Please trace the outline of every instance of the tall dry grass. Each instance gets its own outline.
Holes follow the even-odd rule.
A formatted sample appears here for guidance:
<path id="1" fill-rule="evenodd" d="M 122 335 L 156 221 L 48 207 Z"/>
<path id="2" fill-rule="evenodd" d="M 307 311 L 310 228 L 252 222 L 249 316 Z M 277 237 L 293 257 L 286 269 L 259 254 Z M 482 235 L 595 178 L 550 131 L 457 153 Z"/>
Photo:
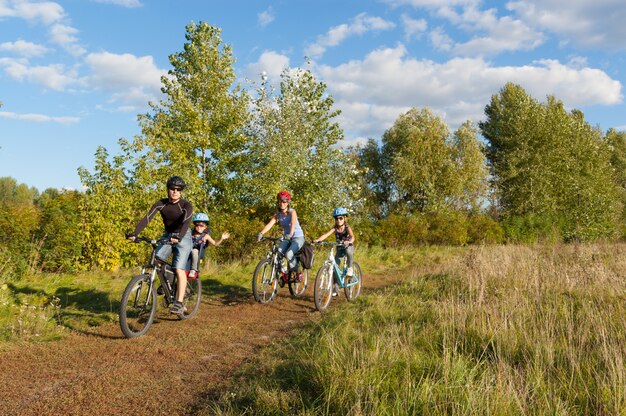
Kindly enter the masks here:
<path id="1" fill-rule="evenodd" d="M 241 374 L 238 384 L 223 400 L 208 407 L 211 413 L 230 414 L 345 414 L 386 415 L 425 414 L 567 415 L 572 414 L 614 415 L 626 414 L 626 377 L 624 366 L 626 355 L 626 282 L 626 246 L 619 244 L 563 245 L 475 247 L 443 257 L 436 263 L 423 263 L 416 266 L 401 285 L 367 295 L 354 304 L 333 305 L 333 311 L 283 347 L 265 353 Z"/>

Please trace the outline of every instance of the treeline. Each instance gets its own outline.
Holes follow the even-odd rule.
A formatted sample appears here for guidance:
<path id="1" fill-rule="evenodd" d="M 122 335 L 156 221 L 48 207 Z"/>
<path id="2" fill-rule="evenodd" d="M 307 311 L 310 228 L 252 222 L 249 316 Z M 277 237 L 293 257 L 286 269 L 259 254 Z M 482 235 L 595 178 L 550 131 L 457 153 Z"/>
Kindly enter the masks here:
<path id="1" fill-rule="evenodd" d="M 374 137 L 362 146 L 342 148 L 343 133 L 336 120 L 339 114 L 325 85 L 304 69 L 283 71 L 278 86 L 263 81 L 250 91 L 235 83 L 232 49 L 221 41 L 221 29 L 202 23 L 188 25 L 183 50 L 170 56 L 171 70 L 162 79 L 163 101 L 150 104 L 150 111 L 137 117 L 142 133 L 132 139 L 120 139 L 121 154 L 112 155 L 102 146 L 95 152 L 95 170 L 79 169 L 84 191 L 38 191 L 9 178 L 0 179 L 0 273 L 17 277 L 28 271 L 74 271 L 95 268 L 110 269 L 137 264 L 139 246 L 127 243 L 124 236 L 157 198 L 165 197 L 165 179 L 174 174 L 182 176 L 189 185 L 183 197 L 193 202 L 196 212 L 206 212 L 211 219 L 210 228 L 216 234 L 228 229 L 232 236 L 221 248 L 209 252 L 221 260 L 250 258 L 254 251 L 254 237 L 275 209 L 275 195 L 284 188 L 290 191 L 306 234 L 311 238 L 332 225 L 330 213 L 335 206 L 347 207 L 360 244 L 397 245 L 529 242 L 546 239 L 565 241 L 620 238 L 623 234 L 626 191 L 626 133 L 610 130 L 605 133 L 587 123 L 579 110 L 568 111 L 555 96 L 540 103 L 515 84 L 506 84 L 485 107 L 485 120 L 477 125 L 467 122 L 451 133 L 444 120 L 426 108 L 413 108 L 400 116 L 378 141 Z M 160 222 L 155 220 L 145 232 L 155 236 L 160 232 Z"/>

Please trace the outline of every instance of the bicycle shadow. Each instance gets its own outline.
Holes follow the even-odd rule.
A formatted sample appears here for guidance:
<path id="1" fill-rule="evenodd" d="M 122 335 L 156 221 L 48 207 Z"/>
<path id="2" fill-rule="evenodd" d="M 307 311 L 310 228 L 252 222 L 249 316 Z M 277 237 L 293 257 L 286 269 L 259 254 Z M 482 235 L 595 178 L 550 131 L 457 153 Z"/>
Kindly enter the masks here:
<path id="1" fill-rule="evenodd" d="M 40 296 L 46 298 L 46 304 L 41 306 L 53 312 L 52 317 L 57 325 L 78 333 L 106 338 L 118 338 L 102 334 L 94 329 L 102 325 L 115 322 L 120 301 L 112 299 L 109 293 L 92 288 L 86 289 L 64 286 L 57 288 L 52 292 L 27 286 L 18 287 L 10 283 L 11 292 L 17 302 L 19 294 Z"/>
<path id="2" fill-rule="evenodd" d="M 203 299 L 216 299 L 222 304 L 231 306 L 247 302 L 251 299 L 252 295 L 249 289 L 235 285 L 225 284 L 216 279 L 210 278 L 202 278 L 202 291 Z"/>

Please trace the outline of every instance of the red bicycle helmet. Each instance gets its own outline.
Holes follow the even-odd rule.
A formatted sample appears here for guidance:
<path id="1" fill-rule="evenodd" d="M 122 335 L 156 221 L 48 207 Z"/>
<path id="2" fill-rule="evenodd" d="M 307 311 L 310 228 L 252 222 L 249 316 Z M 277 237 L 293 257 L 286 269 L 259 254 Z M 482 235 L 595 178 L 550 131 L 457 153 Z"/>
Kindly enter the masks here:
<path id="1" fill-rule="evenodd" d="M 286 191 L 280 191 L 277 196 L 277 200 L 282 200 L 286 199 L 286 200 L 290 201 L 292 197 L 290 193 Z"/>

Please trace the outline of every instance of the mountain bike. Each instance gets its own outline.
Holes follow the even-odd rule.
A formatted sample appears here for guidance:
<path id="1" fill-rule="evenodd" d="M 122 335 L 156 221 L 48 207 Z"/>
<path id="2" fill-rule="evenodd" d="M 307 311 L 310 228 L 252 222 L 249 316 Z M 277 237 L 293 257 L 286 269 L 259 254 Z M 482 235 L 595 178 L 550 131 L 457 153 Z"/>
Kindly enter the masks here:
<path id="1" fill-rule="evenodd" d="M 123 334 L 128 338 L 138 337 L 146 333 L 153 322 L 157 311 L 157 295 L 163 295 L 163 304 L 167 308 L 174 303 L 177 297 L 177 277 L 175 271 L 170 263 L 163 261 L 156 257 L 156 248 L 162 244 L 170 244 L 168 239 L 155 240 L 145 237 L 136 237 L 135 243 L 144 242 L 152 245 L 152 251 L 149 262 L 143 266 L 140 274 L 131 278 L 123 293 L 119 312 L 120 324 Z M 183 302 L 185 311 L 177 315 L 181 320 L 189 319 L 195 315 L 199 309 L 201 298 L 201 281 L 198 274 L 195 278 L 188 278 Z M 160 285 L 157 289 L 157 277 Z"/>
<path id="2" fill-rule="evenodd" d="M 259 241 L 272 241 L 272 247 L 264 259 L 258 263 L 253 274 L 252 285 L 253 294 L 256 301 L 260 303 L 267 303 L 272 301 L 275 297 L 278 290 L 278 286 L 288 285 L 291 296 L 298 298 L 304 296 L 308 283 L 308 270 L 303 268 L 301 279 L 294 270 L 287 274 L 288 267 L 287 260 L 279 249 L 280 242 L 284 239 L 280 238 L 264 237 Z"/>
<path id="3" fill-rule="evenodd" d="M 348 301 L 352 301 L 358 297 L 361 291 L 362 283 L 362 273 L 359 264 L 353 260 L 353 275 L 349 280 L 347 277 L 346 259 L 340 261 L 342 267 L 335 262 L 335 247 L 343 247 L 343 244 L 327 242 L 317 242 L 313 244 L 324 246 L 330 246 L 330 251 L 327 259 L 317 272 L 314 290 L 314 301 L 316 308 L 320 311 L 325 310 L 330 303 L 333 293 L 333 285 L 336 284 L 339 289 L 343 288 L 346 297 Z"/>

